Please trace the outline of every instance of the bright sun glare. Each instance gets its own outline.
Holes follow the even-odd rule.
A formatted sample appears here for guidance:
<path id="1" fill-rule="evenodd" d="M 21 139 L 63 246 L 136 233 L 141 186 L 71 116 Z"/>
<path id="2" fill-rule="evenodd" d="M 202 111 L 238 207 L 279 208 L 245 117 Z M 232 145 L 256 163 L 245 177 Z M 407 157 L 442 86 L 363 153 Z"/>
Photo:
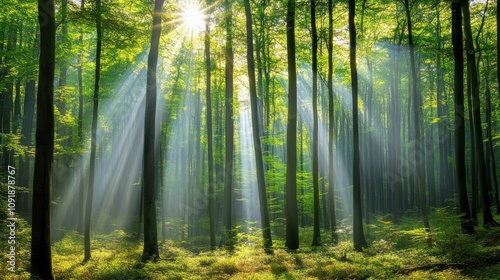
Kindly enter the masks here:
<path id="1" fill-rule="evenodd" d="M 180 20 L 181 23 L 180 28 L 187 30 L 189 32 L 196 34 L 200 33 L 204 29 L 205 21 L 205 16 L 202 8 L 200 3 L 196 0 L 187 0 L 181 5 Z"/>

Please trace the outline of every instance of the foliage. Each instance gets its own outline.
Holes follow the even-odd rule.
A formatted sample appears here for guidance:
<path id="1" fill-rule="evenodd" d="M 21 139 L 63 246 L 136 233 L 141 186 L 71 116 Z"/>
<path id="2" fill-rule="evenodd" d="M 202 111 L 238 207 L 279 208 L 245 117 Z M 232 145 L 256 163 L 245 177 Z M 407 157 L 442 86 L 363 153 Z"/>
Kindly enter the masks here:
<path id="1" fill-rule="evenodd" d="M 142 244 L 120 229 L 105 235 L 97 235 L 92 239 L 93 257 L 88 263 L 82 265 L 83 236 L 73 231 L 66 232 L 64 237 L 52 245 L 55 278 L 61 279 L 257 279 L 398 279 L 402 278 L 415 279 L 473 279 L 477 277 L 484 279 L 493 279 L 498 276 L 500 255 L 500 229 L 479 229 L 476 235 L 456 234 L 458 228 L 457 217 L 444 216 L 445 210 L 435 212 L 430 216 L 431 223 L 440 222 L 443 226 L 431 232 L 433 244 L 430 248 L 422 232 L 410 228 L 421 228 L 419 219 L 408 218 L 399 226 L 386 221 L 383 217 L 379 217 L 369 232 L 370 245 L 363 253 L 354 252 L 348 236 L 340 238 L 338 245 L 332 247 L 328 242 L 319 247 L 312 248 L 305 246 L 294 252 L 285 251 L 283 242 L 277 240 L 273 256 L 265 254 L 259 241 L 260 231 L 256 230 L 248 234 L 238 233 L 239 242 L 233 253 L 223 249 L 196 252 L 189 250 L 197 239 L 188 240 L 188 242 L 167 240 L 160 245 L 161 259 L 156 262 L 141 263 Z M 18 249 L 18 279 L 29 279 L 29 241 L 30 231 L 27 222 L 19 220 L 19 229 L 17 237 L 21 245 Z M 300 231 L 301 244 L 309 243 L 312 237 L 310 227 Z M 453 264 L 460 263 L 465 265 L 465 270 L 451 267 L 439 270 L 439 264 Z M 323 240 L 328 240 L 328 232 L 323 232 Z"/>

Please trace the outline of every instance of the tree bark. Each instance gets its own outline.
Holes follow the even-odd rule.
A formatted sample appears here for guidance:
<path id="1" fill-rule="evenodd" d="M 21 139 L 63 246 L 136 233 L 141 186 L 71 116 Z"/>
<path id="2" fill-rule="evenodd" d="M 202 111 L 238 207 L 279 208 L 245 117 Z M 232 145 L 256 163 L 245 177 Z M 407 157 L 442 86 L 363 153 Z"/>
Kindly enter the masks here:
<path id="1" fill-rule="evenodd" d="M 499 188 L 496 170 L 496 162 L 495 158 L 493 142 L 492 123 L 492 114 L 491 93 L 489 83 L 487 78 L 486 80 L 486 112 L 487 132 L 487 136 L 488 140 L 487 149 L 489 156 L 489 160 L 487 160 L 487 168 L 490 172 L 490 176 L 493 180 L 489 182 L 494 185 L 495 197 L 496 213 L 500 215 L 500 205 L 499 192 Z"/>
<path id="2" fill-rule="evenodd" d="M 288 74 L 288 113 L 286 151 L 286 187 L 285 192 L 286 236 L 285 246 L 291 250 L 296 250 L 299 246 L 298 219 L 297 208 L 297 192 L 296 188 L 297 184 L 296 177 L 297 154 L 296 147 L 297 121 L 297 76 L 296 69 L 295 38 L 295 0 L 288 0 L 287 5 L 287 22 L 286 26 L 287 30 L 287 52 Z"/>
<path id="3" fill-rule="evenodd" d="M 90 226 L 93 197 L 93 192 L 95 180 L 95 172 L 96 150 L 97 143 L 96 142 L 97 125 L 98 121 L 99 87 L 100 78 L 102 39 L 101 12 L 101 0 L 96 0 L 96 9 L 97 13 L 96 18 L 96 26 L 97 38 L 96 55 L 95 78 L 94 84 L 93 107 L 92 129 L 91 134 L 91 147 L 90 160 L 89 181 L 89 185 L 87 191 L 85 218 L 84 241 L 84 262 L 88 261 L 91 257 L 90 242 Z"/>
<path id="4" fill-rule="evenodd" d="M 155 131 L 156 127 L 156 123 L 155 119 L 156 115 L 157 83 L 157 71 L 159 44 L 161 34 L 162 20 L 162 7 L 165 0 L 155 0 L 152 29 L 151 45 L 148 57 L 148 64 L 146 91 L 144 135 L 143 172 L 144 206 L 144 248 L 142 257 L 142 261 L 153 260 L 159 258 L 159 254 L 157 236 L 156 190 L 155 182 L 156 158 L 156 150 L 155 150 L 157 139 Z"/>
<path id="5" fill-rule="evenodd" d="M 250 0 L 245 0 L 244 2 L 246 18 L 247 44 L 247 59 L 249 83 L 250 95 L 251 110 L 253 137 L 257 176 L 258 189 L 260 206 L 260 213 L 262 225 L 264 250 L 268 253 L 272 253 L 272 241 L 268 206 L 267 201 L 266 184 L 265 180 L 264 167 L 261 145 L 259 127 L 260 129 L 259 123 L 257 103 L 257 95 L 255 73 L 255 64 L 253 52 L 253 42 L 252 19 L 250 4 Z"/>
<path id="6" fill-rule="evenodd" d="M 467 58 L 467 65 L 470 72 L 470 76 L 472 93 L 472 112 L 474 132 L 475 147 L 474 148 L 476 155 L 478 173 L 478 183 L 481 191 L 481 195 L 483 206 L 483 224 L 486 226 L 496 226 L 500 225 L 494 220 L 490 207 L 489 188 L 486 173 L 486 169 L 483 144 L 482 131 L 480 116 L 480 105 L 478 75 L 475 61 L 475 52 L 473 44 L 470 17 L 469 4 L 469 0 L 461 0 L 462 11 L 463 15 Z"/>
<path id="7" fill-rule="evenodd" d="M 319 185 L 318 141 L 318 116 L 317 99 L 318 91 L 317 78 L 318 64 L 317 60 L 318 38 L 316 24 L 316 0 L 310 0 L 312 47 L 312 101 L 313 119 L 312 152 L 312 162 L 313 184 L 313 211 L 314 215 L 313 230 L 313 237 L 312 246 L 321 246 L 320 220 L 320 208 Z"/>
<path id="8" fill-rule="evenodd" d="M 454 56 L 454 88 L 455 116 L 455 156 L 457 189 L 459 201 L 459 209 L 461 216 L 461 227 L 463 232 L 474 233 L 474 227 L 471 221 L 471 214 L 468 203 L 466 181 L 465 143 L 465 118 L 464 95 L 464 67 L 463 46 L 461 5 L 457 2 L 451 2 L 452 18 L 452 36 Z"/>
<path id="9" fill-rule="evenodd" d="M 335 245 L 338 241 L 338 238 L 336 230 L 336 217 L 335 204 L 334 181 L 334 144 L 333 146 L 334 138 L 334 107 L 333 84 L 333 0 L 328 0 L 328 71 L 328 79 L 329 113 L 329 123 L 328 150 L 329 155 L 328 178 L 329 186 L 328 195 L 332 240 Z"/>
<path id="10" fill-rule="evenodd" d="M 12 62 L 12 58 L 8 55 L 2 59 L 5 65 L 3 71 L 0 71 L 0 76 L 2 80 L 4 80 L 5 85 L 1 93 L 1 122 L 1 133 L 7 135 L 12 132 L 11 127 L 12 123 L 13 107 L 13 96 L 14 78 L 12 74 L 10 74 L 13 61 Z M 11 26 L 8 31 L 6 53 L 12 53 L 15 49 L 17 38 L 17 28 Z M 12 151 L 5 145 L 2 152 L 3 168 L 7 168 L 10 164 L 11 160 Z"/>
<path id="11" fill-rule="evenodd" d="M 416 178 L 419 196 L 420 207 L 424 226 L 427 231 L 430 230 L 428 215 L 427 202 L 425 187 L 424 168 L 424 161 L 425 161 L 422 147 L 421 126 L 421 117 L 420 110 L 421 98 L 417 84 L 417 69 L 415 59 L 415 49 L 413 41 L 412 24 L 409 4 L 409 0 L 405 0 L 405 9 L 408 26 L 408 30 L 410 54 L 410 61 L 412 86 L 413 106 L 414 135 L 415 147 L 414 154 Z"/>
<path id="12" fill-rule="evenodd" d="M 234 239 L 232 226 L 233 204 L 233 162 L 234 140 L 233 107 L 233 92 L 234 88 L 233 79 L 234 59 L 232 41 L 232 0 L 225 0 L 225 19 L 226 35 L 225 58 L 226 67 L 225 68 L 225 79 L 226 83 L 225 96 L 225 109 L 226 113 L 225 120 L 226 133 L 225 146 L 226 151 L 225 160 L 224 204 L 224 213 L 225 235 L 222 242 L 227 245 L 229 249 L 233 249 L 234 245 Z"/>
<path id="13" fill-rule="evenodd" d="M 82 68 L 83 62 L 83 52 L 81 49 L 78 58 L 78 65 L 77 69 L 78 81 L 78 134 L 79 144 L 82 148 L 84 144 L 83 135 L 83 72 Z M 81 233 L 83 232 L 84 224 L 84 177 L 85 179 L 84 165 L 82 164 L 79 171 L 81 175 L 81 179 L 79 185 L 79 198 L 77 226 L 77 231 Z M 80 44 L 83 42 L 83 30 L 80 30 L 80 35 L 78 40 Z M 85 4 L 85 0 L 81 0 L 81 4 L 80 9 L 83 12 Z"/>
<path id="14" fill-rule="evenodd" d="M 210 40 L 209 17 L 207 17 L 205 25 L 205 50 L 206 84 L 206 117 L 207 133 L 208 167 L 208 211 L 210 226 L 209 232 L 210 236 L 210 246 L 211 250 L 214 250 L 216 246 L 216 236 L 215 238 L 216 231 L 215 208 L 214 175 L 213 177 L 214 169 L 213 171 L 214 164 L 213 151 L 212 128 L 211 81 L 211 68 L 210 45 Z M 211 4 L 211 0 L 207 0 L 207 6 Z"/>
<path id="15" fill-rule="evenodd" d="M 54 110 L 53 106 L 55 63 L 55 9 L 53 0 L 38 0 L 38 17 L 40 29 L 40 49 L 39 76 L 37 98 L 37 115 L 36 138 L 35 167 L 34 173 L 33 194 L 32 230 L 31 245 L 31 278 L 54 279 L 52 271 L 51 254 L 50 225 L 50 207 L 51 197 L 52 169 L 54 142 Z"/>
<path id="16" fill-rule="evenodd" d="M 364 236 L 362 220 L 362 205 L 361 192 L 360 169 L 359 131 L 358 110 L 358 82 L 356 56 L 356 37 L 355 14 L 355 0 L 349 0 L 349 32 L 350 46 L 349 44 L 350 54 L 351 84 L 352 90 L 352 101 L 353 107 L 352 111 L 353 117 L 353 183 L 353 232 L 354 246 L 355 250 L 361 252 L 363 247 L 368 246 Z"/>

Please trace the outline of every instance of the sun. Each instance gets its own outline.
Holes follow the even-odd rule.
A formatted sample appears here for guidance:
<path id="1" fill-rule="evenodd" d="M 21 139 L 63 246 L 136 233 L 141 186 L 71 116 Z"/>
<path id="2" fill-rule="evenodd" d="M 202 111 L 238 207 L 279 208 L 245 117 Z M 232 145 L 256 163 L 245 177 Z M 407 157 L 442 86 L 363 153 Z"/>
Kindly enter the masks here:
<path id="1" fill-rule="evenodd" d="M 191 33 L 197 34 L 204 30 L 205 22 L 205 15 L 201 3 L 195 0 L 186 0 L 181 6 L 181 11 L 179 15 L 179 22 L 181 22 L 180 28 L 184 29 Z"/>

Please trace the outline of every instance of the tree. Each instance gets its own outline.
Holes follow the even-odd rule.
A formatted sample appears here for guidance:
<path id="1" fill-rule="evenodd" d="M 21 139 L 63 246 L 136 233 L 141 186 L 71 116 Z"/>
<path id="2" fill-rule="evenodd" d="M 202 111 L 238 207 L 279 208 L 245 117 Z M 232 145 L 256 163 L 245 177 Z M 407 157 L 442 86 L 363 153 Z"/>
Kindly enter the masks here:
<path id="1" fill-rule="evenodd" d="M 13 104 L 12 100 L 13 98 L 13 94 L 14 78 L 11 72 L 12 70 L 12 63 L 13 57 L 7 56 L 0 60 L 0 64 L 1 62 L 5 68 L 0 70 L 0 76 L 4 84 L 2 89 L 0 89 L 1 110 L 0 117 L 1 133 L 5 134 L 9 134 L 12 132 L 11 128 L 12 124 Z M 12 53 L 15 49 L 17 38 L 17 26 L 13 25 L 8 28 L 7 45 L 5 51 L 8 53 Z M 12 151 L 5 145 L 3 145 L 3 149 L 2 156 L 3 162 L 1 163 L 3 168 L 6 168 L 11 160 Z"/>
<path id="2" fill-rule="evenodd" d="M 409 0 L 405 0 L 404 4 L 408 28 L 408 37 L 410 52 L 411 84 L 411 88 L 413 100 L 413 106 L 414 136 L 415 146 L 414 151 L 415 171 L 417 179 L 417 183 L 421 210 L 424 227 L 428 230 L 430 229 L 425 188 L 424 163 L 421 134 L 421 119 L 420 115 L 421 107 L 421 98 L 418 90 L 417 79 L 417 68 L 415 60 L 415 49 L 413 40 L 412 23 L 410 9 Z"/>
<path id="3" fill-rule="evenodd" d="M 299 245 L 298 223 L 297 202 L 297 192 L 296 188 L 297 184 L 296 177 L 297 153 L 296 149 L 297 119 L 297 76 L 296 69 L 295 38 L 295 0 L 288 0 L 287 5 L 287 12 L 286 25 L 287 31 L 286 35 L 287 41 L 288 84 L 288 113 L 287 134 L 286 157 L 286 186 L 285 193 L 286 235 L 286 247 L 291 250 L 298 249 Z"/>
<path id="4" fill-rule="evenodd" d="M 212 131 L 212 105 L 211 94 L 211 68 L 210 45 L 210 40 L 209 17 L 207 17 L 205 24 L 205 56 L 206 78 L 206 112 L 207 134 L 208 172 L 208 211 L 210 223 L 210 228 L 209 232 L 210 236 L 210 249 L 215 249 L 216 244 L 215 235 L 216 231 L 215 210 L 214 177 L 213 175 L 214 171 L 213 169 L 214 165 Z M 209 7 L 211 1 L 207 0 L 207 4 Z"/>
<path id="5" fill-rule="evenodd" d="M 159 258 L 157 235 L 156 202 L 156 188 L 155 183 L 156 155 L 155 146 L 157 138 L 155 134 L 156 125 L 155 121 L 156 113 L 157 85 L 157 78 L 156 80 L 158 59 L 159 45 L 162 23 L 161 23 L 163 0 L 155 0 L 150 51 L 148 57 L 148 65 L 146 91 L 146 101 L 145 112 L 144 135 L 143 172 L 144 206 L 144 248 L 142 258 L 143 261 Z"/>
<path id="6" fill-rule="evenodd" d="M 22 136 L 20 144 L 27 147 L 32 145 L 32 133 L 34 121 L 35 105 L 36 100 L 35 96 L 36 92 L 36 83 L 33 70 L 29 75 L 29 79 L 25 82 L 25 90 L 23 112 L 23 117 L 21 131 Z M 18 182 L 20 186 L 28 187 L 29 183 L 30 161 L 28 150 L 27 148 L 23 155 L 19 155 L 19 164 L 21 175 Z M 22 199 L 20 210 L 28 212 L 28 194 L 24 193 L 20 199 Z M 34 44 L 35 46 L 39 44 L 38 32 Z M 39 55 L 39 50 L 35 47 L 34 56 L 35 57 Z"/>
<path id="7" fill-rule="evenodd" d="M 393 222 L 398 223 L 404 209 L 403 182 L 403 171 L 398 161 L 398 158 L 402 152 L 401 147 L 401 98 L 400 89 L 401 83 L 400 64 L 402 45 L 401 47 L 405 26 L 400 22 L 403 20 L 398 20 L 398 24 L 393 36 L 393 40 L 395 47 L 391 52 L 392 59 L 391 60 L 391 75 L 390 88 L 391 94 L 388 117 L 391 121 L 391 127 L 390 136 L 388 140 L 388 150 L 390 169 L 389 185 L 390 189 L 387 193 L 388 207 L 391 211 Z"/>
<path id="8" fill-rule="evenodd" d="M 334 183 L 334 149 L 333 145 L 334 137 L 334 108 L 333 85 L 333 0 L 328 0 L 328 70 L 328 85 L 329 107 L 329 137 L 328 143 L 329 159 L 328 176 L 329 188 L 328 192 L 329 200 L 328 198 L 329 206 L 331 223 L 332 237 L 334 243 L 337 243 L 338 240 L 336 230 L 336 217 L 335 206 Z"/>
<path id="9" fill-rule="evenodd" d="M 360 169 L 359 131 L 358 110 L 358 82 L 356 56 L 356 38 L 355 15 L 355 0 L 349 0 L 349 33 L 350 45 L 349 43 L 350 55 L 351 82 L 352 92 L 352 101 L 353 107 L 352 111 L 353 125 L 353 150 L 354 155 L 353 160 L 353 229 L 354 249 L 361 252 L 363 247 L 368 246 L 364 236 L 362 220 L 362 211 Z"/>
<path id="10" fill-rule="evenodd" d="M 460 0 L 463 15 L 467 61 L 467 66 L 470 72 L 470 79 L 472 94 L 472 115 L 474 138 L 475 144 L 473 148 L 475 152 L 477 165 L 479 190 L 480 188 L 483 208 L 483 224 L 486 226 L 497 226 L 499 225 L 494 219 L 491 211 L 490 204 L 488 180 L 486 172 L 486 166 L 484 153 L 482 131 L 480 115 L 480 104 L 478 74 L 472 37 L 471 22 L 470 17 L 469 4 L 469 0 Z"/>
<path id="11" fill-rule="evenodd" d="M 95 170 L 97 138 L 98 111 L 99 99 L 100 76 L 101 68 L 102 35 L 101 10 L 101 0 L 96 0 L 96 31 L 97 35 L 96 52 L 95 77 L 94 83 L 93 106 L 91 141 L 90 166 L 89 175 L 89 185 L 87 191 L 84 234 L 84 247 L 85 252 L 84 258 L 84 262 L 88 261 L 91 257 L 90 242 L 90 225 L 92 208 L 93 198 L 93 193 L 95 181 Z"/>
<path id="12" fill-rule="evenodd" d="M 455 150 L 456 178 L 459 201 L 459 209 L 461 216 L 461 227 L 463 232 L 474 233 L 474 227 L 471 221 L 471 213 L 469 207 L 467 195 L 466 180 L 465 144 L 465 122 L 464 91 L 464 66 L 463 49 L 462 20 L 461 7 L 459 2 L 451 2 L 452 18 L 452 34 L 454 58 L 454 91 L 455 113 Z"/>
<path id="13" fill-rule="evenodd" d="M 250 5 L 250 0 L 245 0 L 244 2 L 246 19 L 247 43 L 247 59 L 249 83 L 250 94 L 251 112 L 254 150 L 256 165 L 258 189 L 260 206 L 260 212 L 262 225 L 264 245 L 264 250 L 269 253 L 272 253 L 272 240 L 268 206 L 267 201 L 266 184 L 265 180 L 264 167 L 260 137 L 260 134 L 257 101 L 257 94 L 255 72 L 255 66 L 253 44 L 252 17 Z"/>
<path id="14" fill-rule="evenodd" d="M 78 135 L 79 144 L 83 146 L 83 99 L 83 71 L 82 67 L 83 61 L 83 53 L 81 50 L 78 57 L 78 65 L 77 69 L 78 81 Z M 78 217 L 78 222 L 77 229 L 79 232 L 83 232 L 84 208 L 84 180 L 81 180 L 79 186 L 79 194 Z M 81 0 L 80 10 L 83 11 L 85 6 L 85 0 Z M 79 39 L 77 40 L 81 43 L 83 40 L 83 32 L 81 29 Z M 81 174 L 84 174 L 84 166 L 82 165 L 80 170 Z"/>
<path id="15" fill-rule="evenodd" d="M 53 103 L 54 87 L 55 65 L 55 9 L 53 0 L 38 0 L 38 18 L 40 29 L 40 48 L 39 75 L 37 97 L 37 114 L 36 137 L 35 167 L 33 185 L 33 199 L 31 249 L 31 272 L 32 278 L 53 279 L 51 256 L 50 211 L 52 176 L 52 169 L 54 142 L 54 110 Z"/>
<path id="16" fill-rule="evenodd" d="M 310 2 L 312 46 L 312 84 L 313 88 L 312 95 L 313 125 L 312 161 L 313 181 L 314 211 L 313 236 L 312 246 L 317 246 L 321 245 L 320 220 L 320 208 L 319 185 L 318 141 L 318 111 L 317 104 L 318 86 L 317 82 L 318 62 L 317 56 L 318 48 L 318 37 L 316 25 L 316 0 L 311 0 Z"/>
<path id="17" fill-rule="evenodd" d="M 500 98 L 500 4 L 499 6 L 497 1 L 496 12 L 496 31 L 497 39 L 496 43 L 497 61 L 497 76 L 498 92 L 499 100 Z M 500 206 L 497 205 L 497 209 L 500 209 Z M 500 210 L 496 210 L 499 211 L 500 211 Z"/>
<path id="18" fill-rule="evenodd" d="M 234 244 L 232 229 L 233 195 L 233 162 L 234 140 L 233 109 L 233 92 L 234 88 L 233 79 L 234 59 L 232 41 L 232 0 L 225 0 L 225 20 L 226 34 L 225 57 L 225 61 L 226 65 L 225 70 L 225 80 L 226 84 L 225 95 L 225 110 L 226 114 L 225 119 L 226 136 L 225 143 L 225 153 L 225 172 L 224 195 L 224 222 L 226 231 L 225 236 L 226 240 L 224 241 L 229 248 L 232 249 Z"/>

